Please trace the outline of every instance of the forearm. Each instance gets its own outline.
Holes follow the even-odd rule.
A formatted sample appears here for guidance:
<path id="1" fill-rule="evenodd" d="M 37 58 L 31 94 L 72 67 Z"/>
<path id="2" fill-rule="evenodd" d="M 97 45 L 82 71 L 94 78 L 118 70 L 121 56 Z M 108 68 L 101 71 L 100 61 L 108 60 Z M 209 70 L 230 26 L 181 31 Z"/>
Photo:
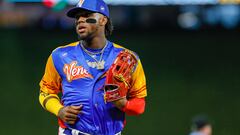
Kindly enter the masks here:
<path id="1" fill-rule="evenodd" d="M 128 115 L 139 115 L 143 113 L 145 109 L 145 99 L 143 98 L 132 98 L 134 99 L 126 100 L 124 101 L 123 99 L 122 103 L 125 105 L 120 109 Z"/>
<path id="2" fill-rule="evenodd" d="M 40 92 L 39 97 L 40 104 L 41 104 L 43 108 L 52 113 L 56 115 L 57 117 L 58 115 L 59 110 L 64 106 L 60 103 L 60 100 L 57 94 L 49 94 L 42 92 Z"/>

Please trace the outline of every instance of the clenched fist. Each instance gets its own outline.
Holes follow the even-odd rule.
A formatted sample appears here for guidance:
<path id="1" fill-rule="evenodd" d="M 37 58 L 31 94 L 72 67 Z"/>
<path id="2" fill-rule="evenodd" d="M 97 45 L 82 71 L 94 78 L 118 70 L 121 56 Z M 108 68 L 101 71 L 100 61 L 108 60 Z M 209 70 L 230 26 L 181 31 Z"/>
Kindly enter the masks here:
<path id="1" fill-rule="evenodd" d="M 78 114 L 81 113 L 82 107 L 82 105 L 78 106 L 66 106 L 60 109 L 58 113 L 58 117 L 65 122 L 69 124 L 74 124 L 76 122 Z"/>

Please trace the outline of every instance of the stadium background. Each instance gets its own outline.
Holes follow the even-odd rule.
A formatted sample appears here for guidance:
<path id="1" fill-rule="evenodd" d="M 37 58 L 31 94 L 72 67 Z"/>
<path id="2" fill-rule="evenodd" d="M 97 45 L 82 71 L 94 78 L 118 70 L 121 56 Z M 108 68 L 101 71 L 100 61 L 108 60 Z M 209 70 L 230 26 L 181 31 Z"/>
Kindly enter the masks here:
<path id="1" fill-rule="evenodd" d="M 240 119 L 239 97 L 240 91 L 240 69 L 239 57 L 240 41 L 239 37 L 240 31 L 239 27 L 240 7 L 234 4 L 224 5 L 205 0 L 200 3 L 183 3 L 170 1 L 164 4 L 159 0 L 159 5 L 144 5 L 144 2 L 140 5 L 118 5 L 115 3 L 110 7 L 111 11 L 111 15 L 116 29 L 110 39 L 115 42 L 135 51 L 139 54 L 142 61 L 147 79 L 148 94 L 146 111 L 143 115 L 136 117 L 127 117 L 127 125 L 124 131 L 124 135 L 151 135 L 155 134 L 168 135 L 187 135 L 190 131 L 191 118 L 200 114 L 204 114 L 208 116 L 212 122 L 214 135 L 240 135 L 239 123 Z M 69 6 L 64 3 L 51 3 L 51 1 L 29 3 L 28 2 L 0 1 L 0 48 L 1 64 L 0 68 L 1 78 L 1 92 L 0 96 L 1 108 L 0 115 L 1 113 L 0 135 L 50 135 L 57 134 L 57 122 L 55 117 L 42 109 L 38 101 L 39 88 L 38 84 L 44 72 L 45 63 L 51 51 L 57 47 L 77 40 L 72 20 L 67 19 L 64 15 Z"/>

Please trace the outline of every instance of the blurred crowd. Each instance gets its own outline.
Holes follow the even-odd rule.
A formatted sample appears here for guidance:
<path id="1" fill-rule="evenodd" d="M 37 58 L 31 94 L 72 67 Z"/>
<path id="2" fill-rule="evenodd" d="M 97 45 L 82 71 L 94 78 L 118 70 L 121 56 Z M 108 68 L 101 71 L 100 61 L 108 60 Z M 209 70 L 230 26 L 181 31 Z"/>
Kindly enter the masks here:
<path id="1" fill-rule="evenodd" d="M 226 29 L 234 29 L 239 26 L 240 16 L 240 7 L 237 5 L 217 5 L 210 4 L 206 5 L 164 5 L 158 6 L 154 5 L 142 6 L 132 6 L 114 5 L 110 6 L 111 14 L 111 18 L 115 26 L 121 29 L 137 28 L 146 29 L 152 29 L 157 27 L 170 28 L 176 28 L 192 30 L 197 30 L 207 28 L 211 28 L 220 27 Z M 42 3 L 38 2 L 32 3 L 20 3 L 6 2 L 2 1 L 0 4 L 0 27 L 7 28 L 35 27 L 47 29 L 70 29 L 74 28 L 74 23 L 72 19 L 67 18 L 65 14 L 70 6 L 65 3 L 55 4 L 57 5 L 51 5 L 51 3 Z"/>

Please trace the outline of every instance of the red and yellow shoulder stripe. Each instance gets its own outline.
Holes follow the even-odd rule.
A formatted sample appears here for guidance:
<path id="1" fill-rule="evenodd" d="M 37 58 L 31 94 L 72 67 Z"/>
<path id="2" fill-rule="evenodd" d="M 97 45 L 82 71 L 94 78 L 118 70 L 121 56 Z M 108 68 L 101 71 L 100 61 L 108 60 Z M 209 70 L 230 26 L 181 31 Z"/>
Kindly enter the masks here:
<path id="1" fill-rule="evenodd" d="M 53 50 L 54 51 L 60 48 L 65 48 L 69 47 L 76 46 L 79 44 L 79 41 L 77 41 L 66 45 L 60 46 Z"/>

